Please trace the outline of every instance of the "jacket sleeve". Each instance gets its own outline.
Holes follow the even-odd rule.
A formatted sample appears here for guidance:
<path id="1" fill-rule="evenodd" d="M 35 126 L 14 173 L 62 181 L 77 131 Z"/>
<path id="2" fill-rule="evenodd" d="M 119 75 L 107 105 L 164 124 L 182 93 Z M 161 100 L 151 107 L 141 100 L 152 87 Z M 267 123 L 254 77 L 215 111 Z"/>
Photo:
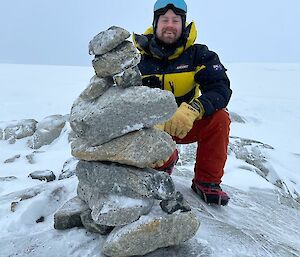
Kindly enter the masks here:
<path id="1" fill-rule="evenodd" d="M 221 63 L 217 54 L 211 51 L 204 45 L 197 45 L 196 56 L 196 61 L 197 71 L 195 75 L 195 82 L 200 85 L 201 95 L 198 99 L 202 105 L 204 109 L 204 116 L 208 116 L 211 115 L 218 110 L 224 108 L 228 105 L 232 92 L 230 88 L 230 82 L 226 74 L 226 69 Z"/>

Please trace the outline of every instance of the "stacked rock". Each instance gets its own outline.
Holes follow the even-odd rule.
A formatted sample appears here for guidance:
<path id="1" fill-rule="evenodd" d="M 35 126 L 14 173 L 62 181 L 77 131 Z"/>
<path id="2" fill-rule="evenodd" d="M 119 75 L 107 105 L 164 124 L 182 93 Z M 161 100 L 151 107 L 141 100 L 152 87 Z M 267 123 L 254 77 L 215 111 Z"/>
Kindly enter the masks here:
<path id="1" fill-rule="evenodd" d="M 93 65 L 96 74 L 91 80 L 88 86 L 75 101 L 72 107 L 70 118 L 70 124 L 74 133 L 72 137 L 72 155 L 79 159 L 76 169 L 76 174 L 79 180 L 77 192 L 78 196 L 70 201 L 55 214 L 55 227 L 61 229 L 83 224 L 87 230 L 104 234 L 110 233 L 102 249 L 104 254 L 111 256 L 124 256 L 143 255 L 156 249 L 178 244 L 187 240 L 194 236 L 200 224 L 197 218 L 179 192 L 175 192 L 175 187 L 171 178 L 167 173 L 148 168 L 155 162 L 166 159 L 172 154 L 176 147 L 171 137 L 166 133 L 152 127 L 170 119 L 177 107 L 173 94 L 167 91 L 142 86 L 141 75 L 137 66 L 140 60 L 140 56 L 132 43 L 126 40 L 131 34 L 125 30 L 117 27 L 112 27 L 95 36 L 89 44 L 89 53 L 95 55 Z M 80 216 L 75 223 L 67 225 L 62 217 L 67 213 L 67 219 Z"/>

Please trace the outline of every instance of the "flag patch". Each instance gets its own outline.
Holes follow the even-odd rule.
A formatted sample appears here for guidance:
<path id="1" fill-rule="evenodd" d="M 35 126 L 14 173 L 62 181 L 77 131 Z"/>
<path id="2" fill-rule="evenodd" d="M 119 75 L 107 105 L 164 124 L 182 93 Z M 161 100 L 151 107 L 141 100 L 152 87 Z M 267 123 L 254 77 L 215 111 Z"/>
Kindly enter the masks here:
<path id="1" fill-rule="evenodd" d="M 213 69 L 216 71 L 220 71 L 224 69 L 223 68 L 221 64 L 215 64 L 217 65 L 213 65 Z"/>

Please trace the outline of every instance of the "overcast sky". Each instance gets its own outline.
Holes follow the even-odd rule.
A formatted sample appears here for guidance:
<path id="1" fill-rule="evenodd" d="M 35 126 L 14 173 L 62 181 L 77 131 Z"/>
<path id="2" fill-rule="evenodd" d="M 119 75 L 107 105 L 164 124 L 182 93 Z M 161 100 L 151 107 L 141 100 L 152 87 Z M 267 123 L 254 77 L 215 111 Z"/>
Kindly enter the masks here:
<path id="1" fill-rule="evenodd" d="M 121 26 L 131 32 L 142 33 L 152 22 L 154 0 L 53 0 L 49 1 L 35 0 L 0 0 L 0 63 L 16 63 L 74 65 L 90 65 L 91 58 L 88 54 L 88 43 L 95 34 L 113 25 Z M 254 0 L 250 1 L 234 0 L 216 0 L 212 1 L 194 0 L 186 0 L 188 7 L 188 21 L 195 20 L 198 31 L 197 42 L 207 44 L 210 49 L 216 51 L 223 62 L 300 62 L 300 0 Z"/>

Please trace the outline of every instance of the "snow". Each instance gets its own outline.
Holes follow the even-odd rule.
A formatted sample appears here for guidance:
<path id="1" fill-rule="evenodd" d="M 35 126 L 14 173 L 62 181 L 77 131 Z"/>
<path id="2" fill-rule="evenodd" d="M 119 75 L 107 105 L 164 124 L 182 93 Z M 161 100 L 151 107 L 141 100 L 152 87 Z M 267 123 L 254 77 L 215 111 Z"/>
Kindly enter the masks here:
<path id="1" fill-rule="evenodd" d="M 137 123 L 137 124 L 132 125 L 134 126 L 127 126 L 123 129 L 121 133 L 124 134 L 126 134 L 130 132 L 142 129 L 144 125 L 141 123 Z"/>
<path id="2" fill-rule="evenodd" d="M 0 121 L 7 121 L 25 119 L 28 117 L 38 120 L 54 114 L 66 114 L 70 112 L 71 105 L 84 88 L 89 84 L 89 80 L 94 73 L 92 67 L 80 67 L 27 65 L 0 64 L 1 89 L 0 100 Z"/>
<path id="3" fill-rule="evenodd" d="M 230 110 L 236 112 L 246 118 L 247 122 L 246 127 L 242 124 L 232 124 L 232 135 L 236 134 L 236 130 L 241 137 L 251 138 L 271 145 L 277 149 L 279 149 L 294 153 L 300 153 L 299 140 L 297 133 L 299 129 L 300 119 L 299 82 L 299 78 L 300 64 L 234 64 L 228 65 L 228 72 L 233 88 L 233 96 L 229 106 Z"/>
<path id="4" fill-rule="evenodd" d="M 109 195 L 108 198 L 108 202 L 104 204 L 100 212 L 102 214 L 107 213 L 112 210 L 126 208 L 131 208 L 139 206 L 150 205 L 146 201 L 138 199 L 134 199 L 123 196 L 111 195 Z"/>
<path id="5" fill-rule="evenodd" d="M 68 200 L 76 196 L 77 177 L 47 183 L 29 178 L 27 174 L 39 170 L 51 170 L 58 177 L 65 161 L 71 158 L 68 136 L 70 128 L 67 124 L 59 137 L 50 145 L 44 146 L 36 152 L 26 145 L 28 138 L 17 140 L 15 144 L 9 144 L 8 141 L 0 140 L 0 177 L 16 176 L 16 179 L 0 181 L 0 257 L 17 256 L 86 256 L 101 257 L 100 246 L 105 238 L 76 228 L 64 231 L 56 231 L 53 227 L 53 217 L 55 212 Z M 232 153 L 228 158 L 223 179 L 223 189 L 230 193 L 231 199 L 229 205 L 225 207 L 207 206 L 200 201 L 190 189 L 193 170 L 193 165 L 178 166 L 179 172 L 173 177 L 176 186 L 184 195 L 202 222 L 197 234 L 189 244 L 207 251 L 211 257 L 252 256 L 300 256 L 300 205 L 274 185 L 253 172 L 249 164 L 237 159 Z M 274 171 L 268 179 L 273 181 L 280 177 L 295 198 L 300 190 L 300 139 L 299 135 L 300 119 L 299 82 L 300 64 L 258 63 L 235 63 L 226 65 L 234 94 L 228 108 L 243 117 L 247 123 L 232 123 L 230 135 L 256 140 L 272 146 L 274 150 L 266 151 L 266 156 Z M 45 66 L 0 64 L 0 129 L 13 120 L 30 119 L 41 120 L 49 115 L 60 114 L 64 115 L 69 113 L 73 102 L 85 87 L 94 74 L 91 67 Z M 5 159 L 21 154 L 13 163 L 4 163 Z M 34 154 L 35 163 L 31 165 L 25 157 L 30 154 Z M 11 202 L 17 202 L 14 212 L 11 211 Z M 24 194 L 33 196 L 28 199 L 20 200 Z M 35 223 L 42 216 L 46 218 L 44 222 Z"/>

